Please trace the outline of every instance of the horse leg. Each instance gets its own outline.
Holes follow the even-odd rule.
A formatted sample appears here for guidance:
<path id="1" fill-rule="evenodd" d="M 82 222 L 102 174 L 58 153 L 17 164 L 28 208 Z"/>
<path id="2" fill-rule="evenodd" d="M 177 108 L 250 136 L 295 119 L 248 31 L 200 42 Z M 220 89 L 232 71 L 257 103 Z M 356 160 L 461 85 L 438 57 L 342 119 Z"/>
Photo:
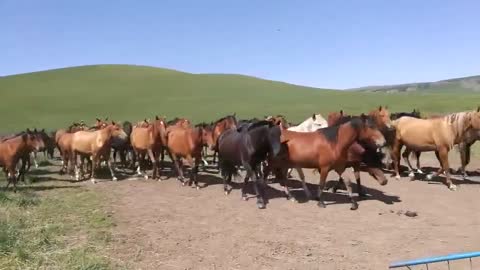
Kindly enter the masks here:
<path id="1" fill-rule="evenodd" d="M 415 176 L 413 166 L 411 165 L 409 157 L 411 153 L 413 153 L 407 146 L 405 150 L 402 154 L 402 157 L 407 165 L 409 167 L 410 171 L 408 176 L 413 179 Z"/>
<path id="2" fill-rule="evenodd" d="M 288 169 L 282 169 L 284 168 L 278 170 L 281 172 L 281 177 L 283 180 L 284 192 L 286 196 L 286 199 L 289 200 L 296 202 L 296 200 L 291 194 L 288 185 L 289 180 L 288 177 Z"/>
<path id="3" fill-rule="evenodd" d="M 400 152 L 403 145 L 400 140 L 398 140 L 396 139 L 393 146 L 392 155 L 394 164 L 395 178 L 398 180 L 400 180 L 399 168 L 400 164 Z"/>
<path id="4" fill-rule="evenodd" d="M 113 167 L 115 163 L 114 162 L 112 167 L 112 164 L 111 159 L 109 155 L 106 159 L 107 166 L 109 169 L 111 174 L 112 180 L 112 181 L 116 181 L 118 180 L 114 173 L 114 171 Z"/>
<path id="5" fill-rule="evenodd" d="M 355 179 L 356 179 L 357 189 L 357 190 L 359 197 L 363 197 L 361 198 L 367 197 L 365 191 L 364 192 L 364 188 L 361 184 L 360 173 L 360 164 L 355 164 L 353 167 Z M 348 186 L 347 189 L 348 191 Z"/>
<path id="6" fill-rule="evenodd" d="M 172 162 L 173 162 L 175 171 L 177 172 L 177 179 L 181 181 L 183 186 L 185 186 L 186 182 L 185 184 L 184 177 L 182 167 L 180 166 L 179 161 L 177 156 L 173 154 L 170 154 Z"/>
<path id="7" fill-rule="evenodd" d="M 202 159 L 200 155 L 199 157 L 195 158 L 195 163 L 193 168 L 192 166 L 191 178 L 193 178 L 194 187 L 198 190 L 200 189 L 200 186 L 198 184 L 198 172 L 201 160 Z"/>
<path id="8" fill-rule="evenodd" d="M 263 209 L 266 207 L 265 202 L 265 197 L 263 179 L 258 177 L 256 173 L 250 164 L 246 163 L 244 163 L 244 167 L 254 180 L 254 188 L 256 193 L 257 201 L 257 206 L 259 209 Z"/>
<path id="9" fill-rule="evenodd" d="M 470 148 L 472 144 L 462 143 L 461 143 L 458 145 L 460 153 L 461 165 L 459 169 L 458 170 L 462 175 L 464 180 L 465 179 L 466 179 L 468 175 L 467 176 L 466 169 L 465 169 L 468 164 L 470 160 L 470 155 L 471 153 Z"/>
<path id="10" fill-rule="evenodd" d="M 325 208 L 326 206 L 324 202 L 322 197 L 323 193 L 323 189 L 325 188 L 326 180 L 328 175 L 329 169 L 328 167 L 321 167 L 323 168 L 319 168 L 320 174 L 320 179 L 318 188 L 317 193 L 318 199 L 318 203 L 317 205 L 322 208 Z"/>
<path id="11" fill-rule="evenodd" d="M 248 197 L 246 193 L 246 188 L 248 184 L 249 179 L 251 176 L 249 171 L 247 171 L 245 176 L 244 181 L 241 192 L 242 192 L 242 199 L 245 201 L 249 200 L 248 199 Z"/>
<path id="12" fill-rule="evenodd" d="M 35 152 L 31 152 L 31 154 L 35 168 L 38 168 L 39 167 L 37 161 L 36 162 L 37 153 Z"/>
<path id="13" fill-rule="evenodd" d="M 450 174 L 450 170 L 448 156 L 448 149 L 446 148 L 440 148 L 438 152 L 439 152 L 439 160 L 446 177 L 445 182 L 446 180 L 446 184 L 450 190 L 455 191 L 456 189 L 456 185 L 451 181 Z"/>
<path id="14" fill-rule="evenodd" d="M 358 204 L 355 200 L 353 194 L 352 185 L 350 180 L 349 177 L 345 177 L 344 179 L 348 195 L 350 199 L 351 205 L 350 211 L 351 210 L 357 210 L 358 208 Z M 338 171 L 339 175 L 342 175 L 345 169 L 344 168 L 339 170 Z"/>
<path id="15" fill-rule="evenodd" d="M 416 172 L 420 174 L 423 174 L 423 171 L 421 169 L 420 160 L 421 152 L 419 151 L 414 151 L 413 153 L 415 154 L 416 160 L 416 168 L 417 166 Z"/>
<path id="16" fill-rule="evenodd" d="M 148 156 L 152 163 L 152 177 L 154 180 L 157 179 L 158 169 L 158 164 L 152 149 L 148 149 L 147 154 L 148 152 Z M 148 179 L 148 176 L 146 176 L 145 179 Z"/>
<path id="17" fill-rule="evenodd" d="M 303 172 L 302 168 L 298 167 L 295 167 L 296 170 L 301 180 L 302 185 L 305 195 L 308 201 L 309 200 L 310 200 L 312 196 L 310 191 L 307 185 L 306 185 L 304 172 Z"/>
<path id="18" fill-rule="evenodd" d="M 96 153 L 92 153 L 91 160 L 92 161 L 91 164 L 91 177 L 90 179 L 93 184 L 97 183 L 96 182 L 94 174 L 95 174 L 95 170 L 97 165 L 97 161 L 98 157 Z"/>

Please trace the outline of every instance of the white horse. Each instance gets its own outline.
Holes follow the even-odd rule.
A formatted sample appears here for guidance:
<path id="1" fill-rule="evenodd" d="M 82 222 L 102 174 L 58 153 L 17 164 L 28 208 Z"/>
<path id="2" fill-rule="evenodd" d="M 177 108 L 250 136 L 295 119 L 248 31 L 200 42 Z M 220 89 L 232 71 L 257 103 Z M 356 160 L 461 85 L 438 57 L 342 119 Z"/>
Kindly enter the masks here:
<path id="1" fill-rule="evenodd" d="M 328 125 L 327 121 L 323 118 L 321 114 L 313 114 L 312 116 L 308 118 L 300 124 L 296 126 L 289 127 L 288 130 L 292 131 L 301 132 L 312 132 L 322 128 L 328 127 Z M 297 167 L 295 168 L 301 179 L 305 178 L 302 168 Z M 287 177 L 291 177 L 291 173 L 294 169 L 289 167 Z"/>

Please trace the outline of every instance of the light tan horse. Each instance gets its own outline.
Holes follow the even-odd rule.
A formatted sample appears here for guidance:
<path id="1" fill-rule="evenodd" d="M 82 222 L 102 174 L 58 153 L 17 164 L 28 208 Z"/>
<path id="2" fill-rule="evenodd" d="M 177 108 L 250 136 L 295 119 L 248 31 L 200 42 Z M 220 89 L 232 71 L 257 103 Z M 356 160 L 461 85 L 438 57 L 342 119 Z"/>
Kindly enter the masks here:
<path id="1" fill-rule="evenodd" d="M 76 179 L 79 180 L 79 172 L 77 169 L 77 154 L 91 156 L 92 165 L 91 172 L 91 182 L 96 183 L 94 175 L 96 167 L 102 159 L 106 162 L 111 174 L 113 182 L 117 180 L 111 165 L 111 143 L 113 136 L 122 139 L 126 139 L 127 135 L 123 130 L 121 126 L 112 121 L 112 123 L 101 129 L 93 131 L 79 131 L 73 134 L 73 137 L 71 143 L 71 149 L 73 153 L 73 160 L 76 170 Z"/>
<path id="2" fill-rule="evenodd" d="M 66 173 L 73 172 L 72 159 L 73 153 L 71 149 L 71 142 L 73 137 L 73 133 L 83 130 L 87 130 L 89 128 L 83 123 L 73 123 L 69 128 L 65 129 L 60 129 L 56 131 L 55 136 L 55 142 L 60 154 L 62 161 L 62 167 L 59 173 Z M 70 164 L 70 170 L 68 169 Z"/>
<path id="3" fill-rule="evenodd" d="M 137 174 L 142 176 L 142 164 L 147 153 L 153 165 L 153 179 L 160 179 L 160 173 L 158 172 L 159 158 L 160 153 L 162 152 L 165 145 L 165 133 L 166 127 L 165 122 L 165 118 L 156 117 L 152 123 L 146 120 L 138 123 L 134 126 L 130 135 L 130 139 L 134 153 L 134 166 L 136 161 L 138 161 Z M 143 174 L 145 179 L 148 179 L 148 175 L 145 171 Z"/>
<path id="4" fill-rule="evenodd" d="M 480 129 L 480 107 L 475 111 L 469 111 L 450 114 L 439 118 L 425 119 L 421 119 L 405 116 L 393 121 L 392 124 L 396 129 L 395 138 L 392 155 L 394 162 L 394 166 L 397 180 L 400 178 L 399 172 L 400 154 L 401 149 L 404 145 L 408 148 L 414 151 L 423 152 L 434 151 L 440 163 L 440 168 L 438 172 L 426 176 L 429 180 L 434 176 L 439 175 L 443 171 L 446 176 L 446 185 L 452 190 L 456 190 L 456 186 L 452 182 L 450 178 L 450 169 L 448 155 L 453 146 L 462 142 L 465 140 L 465 135 L 473 129 Z"/>

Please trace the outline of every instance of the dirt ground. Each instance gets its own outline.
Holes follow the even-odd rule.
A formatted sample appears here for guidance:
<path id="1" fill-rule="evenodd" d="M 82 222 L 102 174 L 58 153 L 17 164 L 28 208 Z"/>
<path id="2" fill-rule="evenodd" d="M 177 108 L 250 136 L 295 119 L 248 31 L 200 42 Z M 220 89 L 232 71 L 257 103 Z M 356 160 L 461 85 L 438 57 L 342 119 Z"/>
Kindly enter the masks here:
<path id="1" fill-rule="evenodd" d="M 353 212 L 343 190 L 336 194 L 326 193 L 327 208 L 318 208 L 316 201 L 304 201 L 299 182 L 295 181 L 293 193 L 301 201 L 297 203 L 285 199 L 278 183 L 270 184 L 268 191 L 269 203 L 264 211 L 257 209 L 254 198 L 242 202 L 239 189 L 234 189 L 229 196 L 224 195 L 220 177 L 203 172 L 199 182 L 207 186 L 199 190 L 183 186 L 174 178 L 160 182 L 135 178 L 130 178 L 119 182 L 103 181 L 94 185 L 88 181 L 84 184 L 103 193 L 111 199 L 110 209 L 116 224 L 114 231 L 114 244 L 110 253 L 114 261 L 128 264 L 135 269 L 387 269 L 390 262 L 480 249 L 479 184 L 468 181 L 457 181 L 458 191 L 451 191 L 441 183 L 443 177 L 427 181 L 411 181 L 407 176 L 398 181 L 388 175 L 389 183 L 382 187 L 366 173 L 362 173 L 363 184 L 368 187 L 369 198 L 359 201 L 359 209 Z M 437 162 L 431 154 L 422 154 L 422 166 L 437 168 Z M 311 188 L 314 192 L 320 176 L 305 170 Z M 465 262 L 451 262 L 452 269 L 470 269 Z M 458 168 L 458 154 L 453 152 L 450 159 L 453 168 Z M 469 166 L 470 172 L 476 173 L 479 163 L 475 158 Z M 431 264 L 429 269 L 446 269 L 446 263 Z M 408 210 L 417 212 L 419 216 L 409 217 L 402 213 Z M 337 180 L 337 174 L 330 172 L 329 180 Z M 353 174 L 349 170 L 347 175 L 353 179 Z M 480 259 L 473 263 L 480 266 Z"/>

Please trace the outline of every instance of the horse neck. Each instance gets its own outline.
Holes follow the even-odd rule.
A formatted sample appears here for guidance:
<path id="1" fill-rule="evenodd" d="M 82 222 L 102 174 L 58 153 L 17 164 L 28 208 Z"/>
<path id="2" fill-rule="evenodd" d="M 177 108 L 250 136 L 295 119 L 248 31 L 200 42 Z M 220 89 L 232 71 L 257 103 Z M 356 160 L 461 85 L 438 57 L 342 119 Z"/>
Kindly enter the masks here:
<path id="1" fill-rule="evenodd" d="M 449 125 L 453 134 L 454 134 L 454 139 L 453 137 L 454 144 L 461 142 L 467 136 L 472 132 L 475 131 L 467 124 L 467 120 L 465 118 L 465 114 L 456 113 L 456 114 L 447 115 L 444 119 Z M 458 119 L 458 116 L 462 117 L 460 118 L 462 119 Z"/>
<path id="2" fill-rule="evenodd" d="M 350 122 L 348 122 L 343 124 L 338 127 L 337 142 L 335 146 L 336 150 L 341 153 L 346 153 L 346 152 L 353 143 L 358 139 L 359 135 L 359 134 L 358 130 L 353 127 Z"/>
<path id="3" fill-rule="evenodd" d="M 256 136 L 256 137 L 261 139 L 254 141 L 251 140 L 251 144 L 255 147 L 255 146 L 260 145 L 265 141 L 269 141 L 266 139 L 267 137 L 266 131 L 268 131 L 268 127 L 262 126 L 263 127 L 259 127 L 252 129 L 254 130 L 249 131 L 250 137 L 253 135 L 261 134 L 261 136 Z"/>

